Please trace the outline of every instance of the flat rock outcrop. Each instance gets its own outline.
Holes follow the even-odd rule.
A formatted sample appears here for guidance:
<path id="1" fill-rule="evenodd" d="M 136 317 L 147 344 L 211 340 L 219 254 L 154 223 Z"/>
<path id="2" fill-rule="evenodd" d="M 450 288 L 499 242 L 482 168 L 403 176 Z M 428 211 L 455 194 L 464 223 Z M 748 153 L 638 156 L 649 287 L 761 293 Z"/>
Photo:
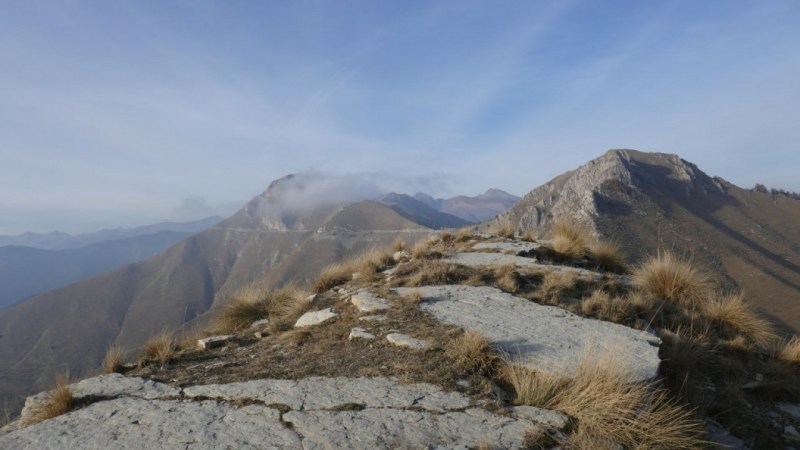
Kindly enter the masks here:
<path id="1" fill-rule="evenodd" d="M 517 297 L 492 287 L 478 287 L 458 285 L 447 285 L 410 288 L 396 288 L 397 294 L 404 295 L 408 291 L 418 291 L 424 299 L 419 306 L 442 322 L 478 331 L 500 350 L 519 363 L 543 372 L 568 375 L 576 370 L 584 359 L 607 354 L 620 364 L 624 364 L 635 380 L 649 380 L 656 376 L 660 362 L 658 351 L 660 339 L 648 333 L 612 323 L 581 317 L 557 307 L 540 305 L 523 298 Z"/>
<path id="2" fill-rule="evenodd" d="M 95 401 L 89 405 L 61 416 L 0 436 L 0 448 L 27 449 L 96 448 L 112 449 L 133 448 L 145 449 L 168 448 L 294 448 L 298 449 L 335 448 L 367 449 L 376 448 L 467 448 L 485 444 L 507 448 L 520 448 L 526 433 L 530 431 L 566 427 L 568 419 L 560 413 L 529 407 L 508 408 L 499 414 L 472 405 L 466 396 L 425 383 L 404 385 L 390 378 L 334 378 L 316 377 L 297 380 L 259 380 L 230 384 L 197 386 L 180 389 L 138 378 L 104 375 L 72 386 L 76 396 Z"/>

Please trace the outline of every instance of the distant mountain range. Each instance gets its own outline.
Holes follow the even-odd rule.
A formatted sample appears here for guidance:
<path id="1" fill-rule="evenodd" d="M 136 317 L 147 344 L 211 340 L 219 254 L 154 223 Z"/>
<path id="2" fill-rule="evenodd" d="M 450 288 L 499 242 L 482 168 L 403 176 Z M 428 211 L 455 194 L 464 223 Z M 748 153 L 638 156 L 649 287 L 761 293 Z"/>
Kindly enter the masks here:
<path id="1" fill-rule="evenodd" d="M 470 197 L 461 195 L 446 199 L 438 199 L 423 193 L 417 193 L 413 198 L 438 211 L 452 215 L 473 223 L 482 222 L 493 218 L 505 211 L 515 204 L 520 198 L 498 189 L 489 189 L 483 194 L 474 197 Z"/>
<path id="2" fill-rule="evenodd" d="M 45 250 L 60 250 L 78 248 L 101 242 L 126 239 L 155 234 L 165 231 L 192 234 L 209 227 L 223 220 L 223 217 L 214 216 L 198 220 L 186 222 L 164 222 L 140 227 L 108 229 L 95 232 L 73 235 L 58 231 L 44 234 L 40 233 L 26 232 L 14 236 L 0 235 L 0 246 L 22 246 Z"/>
<path id="3" fill-rule="evenodd" d="M 579 168 L 561 175 L 528 193 L 512 208 L 498 217 L 490 226 L 511 224 L 520 232 L 531 230 L 538 236 L 547 237 L 554 219 L 562 218 L 583 224 L 603 238 L 618 242 L 630 258 L 639 259 L 662 250 L 674 250 L 708 269 L 725 286 L 731 289 L 744 288 L 747 299 L 758 306 L 786 331 L 800 331 L 800 201 L 786 195 L 754 189 L 742 189 L 719 177 L 710 177 L 693 164 L 671 154 L 647 153 L 631 150 L 613 150 Z"/>
<path id="4" fill-rule="evenodd" d="M 323 267 L 375 246 L 385 247 L 399 236 L 410 244 L 429 235 L 434 228 L 464 226 L 468 221 L 436 210 L 406 195 L 390 194 L 380 201 L 330 202 L 317 195 L 322 191 L 310 175 L 289 176 L 273 182 L 265 192 L 253 199 L 231 217 L 174 245 L 149 259 L 33 297 L 0 311 L 0 360 L 9 363 L 0 365 L 0 399 L 17 406 L 23 395 L 47 387 L 57 371 L 66 368 L 75 376 L 95 371 L 109 344 L 114 343 L 130 349 L 140 346 L 150 335 L 165 329 L 172 330 L 207 321 L 227 296 L 243 286 L 256 282 L 275 288 L 290 283 L 309 286 Z"/>
<path id="5" fill-rule="evenodd" d="M 0 309 L 31 296 L 114 269 L 121 266 L 146 259 L 164 250 L 187 237 L 220 221 L 219 216 L 183 223 L 162 223 L 150 226 L 126 229 L 108 230 L 75 236 L 59 233 L 43 234 L 26 233 L 15 237 L 4 237 L 3 242 L 25 242 L 46 247 L 64 247 L 64 249 L 52 250 L 16 245 L 0 246 Z M 86 242 L 90 244 L 72 248 Z"/>

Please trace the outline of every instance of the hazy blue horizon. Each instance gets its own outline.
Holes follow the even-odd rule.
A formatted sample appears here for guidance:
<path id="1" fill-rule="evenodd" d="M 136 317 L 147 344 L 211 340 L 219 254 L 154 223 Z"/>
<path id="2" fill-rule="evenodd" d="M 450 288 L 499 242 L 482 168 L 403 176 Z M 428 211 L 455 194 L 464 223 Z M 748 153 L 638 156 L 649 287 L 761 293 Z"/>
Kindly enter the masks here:
<path id="1" fill-rule="evenodd" d="M 746 188 L 758 184 L 800 192 L 800 82 L 800 3 L 793 1 L 668 2 L 596 1 L 524 2 L 233 2 L 177 1 L 131 1 L 19 2 L 0 5 L 0 235 L 58 230 L 75 233 L 229 214 L 284 174 L 311 171 L 356 176 L 382 189 L 447 197 L 456 194 L 476 195 L 491 187 L 519 195 L 616 147 L 678 154 L 708 173 Z"/>

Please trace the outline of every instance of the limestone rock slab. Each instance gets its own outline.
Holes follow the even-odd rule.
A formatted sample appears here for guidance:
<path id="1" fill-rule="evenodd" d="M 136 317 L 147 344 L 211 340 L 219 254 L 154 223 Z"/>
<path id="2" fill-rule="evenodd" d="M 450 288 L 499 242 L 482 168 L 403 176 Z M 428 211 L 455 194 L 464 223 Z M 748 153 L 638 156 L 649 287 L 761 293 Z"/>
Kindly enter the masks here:
<path id="1" fill-rule="evenodd" d="M 389 333 L 386 337 L 389 342 L 396 346 L 405 347 L 413 349 L 423 349 L 427 347 L 427 342 L 423 340 L 420 340 L 404 334 L 400 333 Z"/>
<path id="2" fill-rule="evenodd" d="M 601 355 L 607 355 L 624 368 L 637 380 L 649 380 L 656 376 L 660 362 L 658 355 L 659 338 L 644 332 L 613 323 L 580 317 L 558 307 L 541 305 L 503 292 L 496 288 L 455 285 L 418 287 L 412 289 L 424 296 L 420 307 L 442 322 L 479 331 L 497 348 L 517 362 L 536 370 L 567 376 L 575 371 L 585 358 Z M 409 288 L 396 288 L 397 294 L 404 295 Z"/>
<path id="3" fill-rule="evenodd" d="M 365 291 L 361 291 L 351 296 L 351 303 L 360 311 L 369 313 L 383 311 L 389 309 L 390 305 L 385 299 Z"/>
<path id="4" fill-rule="evenodd" d="M 480 242 L 475 244 L 472 248 L 476 250 L 494 250 L 502 252 L 511 250 L 517 252 L 528 252 L 538 248 L 542 245 L 532 242 L 518 241 L 489 242 Z"/>
<path id="5" fill-rule="evenodd" d="M 130 397 L 124 397 L 113 400 L 99 402 L 69 413 L 11 433 L 0 437 L 0 449 L 83 449 L 87 448 L 108 449 L 151 449 L 174 448 L 210 449 L 227 448 L 248 449 L 275 448 L 301 448 L 299 436 L 280 422 L 280 413 L 275 409 L 260 405 L 254 405 L 238 408 L 212 401 L 197 402 L 174 400 L 147 400 Z"/>
<path id="6" fill-rule="evenodd" d="M 352 328 L 348 338 L 349 340 L 358 339 L 362 339 L 373 340 L 376 336 L 373 334 L 368 332 L 362 328 L 358 327 Z"/>
<path id="7" fill-rule="evenodd" d="M 217 336 L 213 336 L 200 339 L 197 342 L 199 348 L 204 350 L 209 349 L 215 348 L 223 345 L 232 339 L 234 335 L 219 335 Z"/>
<path id="8" fill-rule="evenodd" d="M 322 310 L 316 311 L 308 312 L 302 315 L 296 322 L 294 326 L 296 328 L 317 325 L 337 316 L 339 315 L 330 308 L 327 308 Z"/>
<path id="9" fill-rule="evenodd" d="M 516 419 L 492 414 L 480 409 L 469 409 L 463 412 L 452 412 L 437 414 L 424 411 L 389 409 L 367 409 L 360 411 L 311 411 L 307 412 L 295 411 L 284 414 L 284 420 L 292 424 L 294 430 L 303 436 L 302 445 L 305 450 L 338 448 L 359 449 L 392 448 L 474 448 L 488 443 L 497 448 L 513 449 L 520 448 L 526 432 L 536 427 L 535 423 L 522 419 Z"/>

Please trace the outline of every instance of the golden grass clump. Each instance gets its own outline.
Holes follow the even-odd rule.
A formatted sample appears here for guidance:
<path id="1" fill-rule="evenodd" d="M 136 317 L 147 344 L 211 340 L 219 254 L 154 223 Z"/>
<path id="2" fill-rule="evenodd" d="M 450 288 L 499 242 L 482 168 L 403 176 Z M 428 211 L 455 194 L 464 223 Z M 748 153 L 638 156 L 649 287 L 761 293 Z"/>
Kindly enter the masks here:
<path id="1" fill-rule="evenodd" d="M 605 272 L 622 273 L 626 271 L 625 259 L 618 244 L 606 241 L 593 243 L 590 247 L 590 251 L 593 261 L 600 270 Z"/>
<path id="2" fill-rule="evenodd" d="M 392 246 L 392 250 L 396 252 L 405 250 L 407 246 L 406 242 L 402 238 L 398 236 L 393 242 Z"/>
<path id="3" fill-rule="evenodd" d="M 122 347 L 115 345 L 110 345 L 107 350 L 103 360 L 102 369 L 104 373 L 115 373 L 120 371 L 125 361 L 126 354 Z"/>
<path id="4" fill-rule="evenodd" d="M 578 284 L 579 276 L 577 272 L 570 270 L 553 270 L 544 274 L 542 281 L 538 289 L 538 294 L 544 302 L 552 304 L 557 304 L 562 302 L 566 296 L 572 293 Z"/>
<path id="5" fill-rule="evenodd" d="M 496 228 L 495 232 L 497 236 L 510 239 L 513 239 L 515 236 L 516 228 L 510 223 L 506 223 Z"/>
<path id="6" fill-rule="evenodd" d="M 664 391 L 646 383 L 636 382 L 610 356 L 604 355 L 594 359 L 586 358 L 570 378 L 538 373 L 512 365 L 507 372 L 507 379 L 516 391 L 515 402 L 562 411 L 576 419 L 577 426 L 576 433 L 582 434 L 585 442 L 590 436 L 594 442 L 613 442 L 625 448 L 697 448 L 703 445 L 703 423 L 694 419 L 689 411 L 670 401 Z"/>
<path id="7" fill-rule="evenodd" d="M 416 244 L 412 247 L 411 254 L 414 259 L 433 259 L 439 256 L 439 253 L 434 251 L 433 249 L 439 241 L 438 237 L 433 236 L 429 238 L 421 240 L 415 243 Z"/>
<path id="8" fill-rule="evenodd" d="M 526 229 L 523 234 L 521 238 L 521 240 L 528 242 L 532 242 L 536 240 L 535 239 L 532 229 Z"/>
<path id="9" fill-rule="evenodd" d="M 522 281 L 521 276 L 516 267 L 512 262 L 498 267 L 494 269 L 495 286 L 504 291 L 514 294 L 519 290 Z"/>
<path id="10" fill-rule="evenodd" d="M 456 264 L 440 262 L 441 261 L 427 261 L 406 281 L 405 285 L 415 287 L 432 285 L 455 284 L 460 283 L 468 279 L 470 275 L 469 270 L 463 266 Z"/>
<path id="11" fill-rule="evenodd" d="M 267 292 L 254 286 L 249 286 L 240 290 L 229 298 L 226 303 L 222 312 L 217 321 L 217 328 L 224 332 L 232 332 L 239 331 L 248 327 L 255 321 L 268 317 L 269 311 L 268 312 L 269 301 Z"/>
<path id="12" fill-rule="evenodd" d="M 739 292 L 719 298 L 703 304 L 703 314 L 716 330 L 719 337 L 732 339 L 739 335 L 743 335 L 759 347 L 766 348 L 777 339 L 772 324 L 764 318 L 760 317 L 757 311 L 745 301 L 743 293 Z"/>
<path id="13" fill-rule="evenodd" d="M 800 335 L 796 335 L 789 340 L 781 343 L 776 352 L 776 357 L 787 362 L 800 363 Z"/>
<path id="14" fill-rule="evenodd" d="M 636 307 L 625 298 L 614 297 L 602 290 L 598 289 L 593 292 L 590 296 L 583 299 L 581 303 L 581 312 L 587 316 L 603 320 L 619 323 L 627 323 L 632 319 L 636 317 Z"/>
<path id="15" fill-rule="evenodd" d="M 489 374 L 493 371 L 497 361 L 497 357 L 491 345 L 485 337 L 480 333 L 474 330 L 467 330 L 456 339 L 449 342 L 446 348 L 446 352 L 455 362 L 458 367 L 462 370 L 469 373 L 484 374 Z"/>
<path id="16" fill-rule="evenodd" d="M 323 269 L 313 287 L 314 292 L 321 294 L 333 288 L 346 283 L 352 279 L 352 268 L 350 265 L 342 263 L 336 263 L 328 266 Z"/>
<path id="17" fill-rule="evenodd" d="M 365 281 L 374 281 L 380 272 L 390 267 L 395 264 L 394 260 L 391 253 L 385 249 L 372 248 L 355 259 L 352 263 L 353 272 L 360 273 Z"/>
<path id="18" fill-rule="evenodd" d="M 459 229 L 456 233 L 454 238 L 455 242 L 465 242 L 473 238 L 473 234 L 472 229 L 468 227 L 464 227 Z"/>
<path id="19" fill-rule="evenodd" d="M 165 330 L 150 337 L 143 345 L 140 349 L 137 359 L 137 364 L 142 367 L 149 361 L 156 361 L 162 365 L 166 364 L 175 355 L 177 348 L 176 343 L 172 335 Z"/>
<path id="20" fill-rule="evenodd" d="M 68 412 L 73 408 L 74 400 L 72 392 L 69 385 L 69 379 L 68 375 L 62 374 L 56 377 L 55 386 L 52 390 L 48 392 L 46 398 L 35 406 L 22 425 L 27 426 L 35 424 L 64 414 Z"/>
<path id="21" fill-rule="evenodd" d="M 293 286 L 289 286 L 281 289 L 269 296 L 268 305 L 269 328 L 272 333 L 289 330 L 299 318 L 303 314 L 310 308 L 310 304 L 306 299 L 306 293 Z"/>
<path id="22" fill-rule="evenodd" d="M 694 266 L 689 261 L 679 258 L 671 252 L 665 251 L 650 259 L 634 270 L 633 281 L 647 294 L 659 299 L 670 301 L 684 306 L 693 307 L 709 302 L 715 296 L 711 280 L 707 274 Z"/>
<path id="23" fill-rule="evenodd" d="M 581 227 L 562 220 L 557 220 L 554 225 L 552 235 L 552 248 L 557 252 L 563 256 L 576 259 L 585 257 L 588 252 L 590 239 L 588 232 Z"/>

